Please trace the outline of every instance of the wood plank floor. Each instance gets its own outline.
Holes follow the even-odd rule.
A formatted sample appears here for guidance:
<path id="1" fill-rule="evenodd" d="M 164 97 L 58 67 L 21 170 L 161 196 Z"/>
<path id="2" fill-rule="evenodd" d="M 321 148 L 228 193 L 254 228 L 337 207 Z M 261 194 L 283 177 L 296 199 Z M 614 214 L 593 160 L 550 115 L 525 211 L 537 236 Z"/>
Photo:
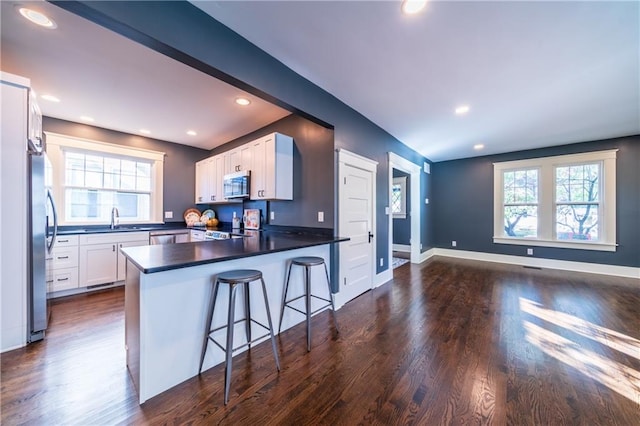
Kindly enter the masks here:
<path id="1" fill-rule="evenodd" d="M 394 271 L 394 281 L 361 296 L 337 311 L 341 334 L 335 334 L 328 311 L 313 317 L 313 350 L 307 354 L 303 323 L 277 337 L 283 370 L 277 374 L 268 342 L 235 357 L 229 405 L 223 406 L 223 366 L 217 366 L 140 405 L 125 366 L 123 300 L 122 288 L 69 298 L 54 304 L 52 324 L 46 341 L 1 355 L 1 424 L 76 425 L 150 424 L 311 425 L 401 424 L 590 425 L 639 425 L 640 417 L 640 283 L 636 280 L 437 258 L 420 265 L 405 264 Z"/>

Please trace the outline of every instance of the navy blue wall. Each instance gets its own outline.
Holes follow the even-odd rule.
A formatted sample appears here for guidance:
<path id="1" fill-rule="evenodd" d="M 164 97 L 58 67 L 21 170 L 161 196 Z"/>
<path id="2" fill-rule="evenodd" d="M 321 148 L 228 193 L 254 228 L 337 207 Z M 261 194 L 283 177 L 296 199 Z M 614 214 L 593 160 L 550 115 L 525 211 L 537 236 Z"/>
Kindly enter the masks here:
<path id="1" fill-rule="evenodd" d="M 393 244 L 410 245 L 411 231 L 411 219 L 408 214 L 405 219 L 399 218 L 393 218 Z M 394 168 L 392 172 L 394 178 L 399 177 L 406 177 L 405 198 L 407 212 L 409 212 L 411 203 L 410 175 Z"/>
<path id="2" fill-rule="evenodd" d="M 52 2 L 65 8 L 220 79 L 302 115 L 307 114 L 333 126 L 335 130 L 335 148 L 343 148 L 372 159 L 378 161 L 377 177 L 376 236 L 377 265 L 378 273 L 389 268 L 388 251 L 389 244 L 388 225 L 389 216 L 385 215 L 385 206 L 389 205 L 389 174 L 387 153 L 391 151 L 421 166 L 427 160 L 335 97 L 294 72 L 272 57 L 206 14 L 187 2 L 127 2 L 84 1 L 80 2 Z M 423 222 L 421 240 L 424 252 L 433 246 L 432 235 L 431 205 L 421 204 Z M 421 177 L 421 198 L 430 197 L 430 176 L 423 173 Z M 379 266 L 379 258 L 384 258 L 384 266 Z"/>
<path id="3" fill-rule="evenodd" d="M 617 241 L 619 246 L 615 252 L 535 247 L 534 257 L 636 267 L 640 265 L 640 136 L 629 137 L 583 143 L 437 163 L 432 168 L 435 224 L 435 246 L 442 248 L 451 248 L 451 240 L 458 242 L 456 249 L 499 254 L 525 256 L 527 246 L 498 244 L 492 243 L 493 231 L 493 162 L 499 162 L 612 149 L 618 149 L 617 170 Z"/>

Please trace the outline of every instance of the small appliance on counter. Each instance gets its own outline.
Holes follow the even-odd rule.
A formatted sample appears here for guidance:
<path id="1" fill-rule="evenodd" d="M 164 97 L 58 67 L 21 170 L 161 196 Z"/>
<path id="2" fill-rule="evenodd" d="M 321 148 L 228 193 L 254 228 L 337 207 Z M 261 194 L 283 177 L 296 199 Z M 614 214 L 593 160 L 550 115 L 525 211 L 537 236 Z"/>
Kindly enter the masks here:
<path id="1" fill-rule="evenodd" d="M 244 224 L 244 229 L 255 230 L 260 229 L 261 221 L 261 215 L 259 209 L 245 209 L 243 218 Z"/>
<path id="2" fill-rule="evenodd" d="M 240 218 L 238 218 L 235 211 L 233 212 L 232 225 L 232 230 L 236 231 L 239 230 L 241 225 Z"/>

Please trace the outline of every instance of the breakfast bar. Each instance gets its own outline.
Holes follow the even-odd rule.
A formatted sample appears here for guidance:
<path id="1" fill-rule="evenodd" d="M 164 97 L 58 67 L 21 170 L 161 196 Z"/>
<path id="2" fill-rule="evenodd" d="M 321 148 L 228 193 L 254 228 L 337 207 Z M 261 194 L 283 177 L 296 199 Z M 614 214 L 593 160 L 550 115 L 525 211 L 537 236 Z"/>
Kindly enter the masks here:
<path id="1" fill-rule="evenodd" d="M 273 323 L 277 324 L 282 302 L 286 266 L 289 259 L 301 256 L 316 256 L 324 258 L 327 266 L 331 267 L 332 245 L 348 239 L 314 234 L 261 231 L 251 235 L 219 241 L 207 241 L 178 244 L 134 247 L 120 249 L 127 259 L 125 289 L 125 336 L 127 365 L 138 393 L 140 403 L 198 374 L 203 335 L 213 280 L 216 274 L 229 270 L 244 269 L 256 269 L 262 272 L 266 285 Z M 251 316 L 266 321 L 266 312 L 261 294 L 253 292 L 251 296 Z M 224 352 L 210 345 L 204 360 L 203 371 L 224 361 Z M 305 320 L 304 316 L 290 309 L 285 311 L 282 326 L 283 331 Z M 292 275 L 289 296 L 303 293 L 302 276 Z M 224 308 L 215 312 L 212 325 L 225 324 Z M 325 281 L 324 271 L 318 269 L 312 278 L 315 283 Z M 219 293 L 219 300 L 228 300 L 223 286 Z M 239 329 L 235 338 L 239 343 L 245 338 Z"/>

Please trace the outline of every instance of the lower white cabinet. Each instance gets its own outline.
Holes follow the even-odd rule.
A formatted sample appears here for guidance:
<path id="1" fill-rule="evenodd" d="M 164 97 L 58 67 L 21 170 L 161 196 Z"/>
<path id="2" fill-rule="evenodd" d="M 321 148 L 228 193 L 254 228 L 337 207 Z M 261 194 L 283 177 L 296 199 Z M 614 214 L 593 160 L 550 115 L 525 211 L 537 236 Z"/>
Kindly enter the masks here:
<path id="1" fill-rule="evenodd" d="M 203 241 L 205 238 L 205 231 L 199 230 L 193 230 L 193 228 L 190 232 L 190 241 Z"/>
<path id="2" fill-rule="evenodd" d="M 144 246 L 149 244 L 149 239 L 144 240 L 129 242 L 119 243 L 118 246 L 117 272 L 117 278 L 116 276 L 117 281 L 121 281 L 125 280 L 126 276 L 126 257 L 121 253 L 119 249 L 129 247 Z"/>
<path id="3" fill-rule="evenodd" d="M 51 252 L 47 253 L 46 262 L 46 270 L 47 292 L 53 292 L 78 288 L 79 284 L 78 275 L 79 256 L 78 247 L 78 236 L 72 235 L 58 237 Z"/>
<path id="4" fill-rule="evenodd" d="M 125 258 L 119 251 L 121 247 L 126 247 L 138 245 L 148 245 L 149 237 L 148 232 L 125 232 L 121 233 L 113 233 L 82 235 L 80 237 L 79 256 L 79 287 L 85 287 L 116 282 L 124 279 L 125 267 Z"/>

